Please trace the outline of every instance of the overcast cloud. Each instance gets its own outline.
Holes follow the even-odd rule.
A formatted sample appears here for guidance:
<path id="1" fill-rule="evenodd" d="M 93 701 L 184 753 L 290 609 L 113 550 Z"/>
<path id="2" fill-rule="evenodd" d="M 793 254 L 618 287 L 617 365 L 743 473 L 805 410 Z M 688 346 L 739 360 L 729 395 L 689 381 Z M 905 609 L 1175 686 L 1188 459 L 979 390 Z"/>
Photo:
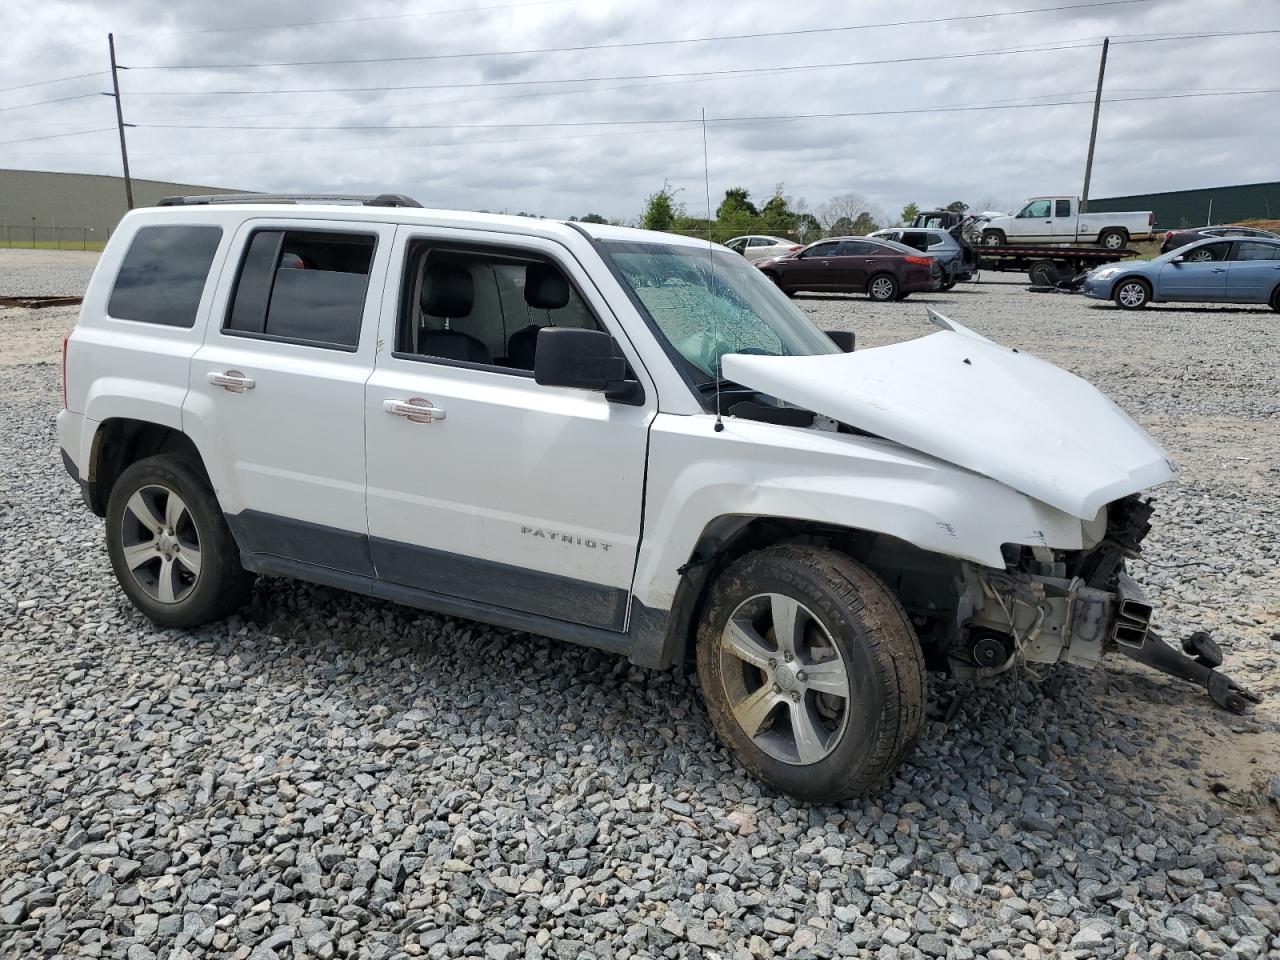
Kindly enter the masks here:
<path id="1" fill-rule="evenodd" d="M 1043 100 L 1092 100 L 1099 46 L 1006 55 L 690 80 L 634 79 L 546 86 L 526 81 L 756 68 L 913 57 L 1174 33 L 1280 30 L 1280 0 L 1157 0 L 951 23 L 812 33 L 800 36 L 539 54 L 294 67 L 159 70 L 149 66 L 408 57 L 823 28 L 1054 6 L 1095 0 L 867 0 L 859 3 L 566 0 L 495 8 L 505 0 L 312 0 L 305 4 L 194 0 L 3 0 L 0 23 L 6 42 L 0 89 L 106 68 L 106 32 L 116 33 L 123 91 L 134 176 L 270 191 L 405 192 L 429 206 L 634 218 L 646 197 L 669 179 L 692 214 L 704 211 L 702 134 L 698 125 L 537 127 L 542 123 L 697 118 L 783 116 Z M 742 185 L 761 201 L 779 184 L 812 207 L 836 193 L 861 192 L 894 215 L 906 202 L 995 201 L 1007 208 L 1029 194 L 1079 192 L 1092 103 L 1027 109 L 708 124 L 713 207 L 727 186 Z M 1101 196 L 1280 179 L 1280 112 L 1277 94 L 1103 103 L 1092 193 Z M 1280 87 L 1280 34 L 1153 43 L 1112 43 L 1107 72 L 1108 98 Z M 120 174 L 112 101 L 100 95 L 16 111 L 3 107 L 109 89 L 106 76 L 0 92 L 0 142 L 111 126 L 109 131 L 0 146 L 2 167 Z M 275 23 L 408 14 L 394 19 L 274 29 Z M 272 91 L 410 85 L 430 88 L 338 93 Z M 256 130 L 164 128 L 160 124 L 262 127 Z M 389 129 L 452 124 L 495 125 L 487 128 Z"/>

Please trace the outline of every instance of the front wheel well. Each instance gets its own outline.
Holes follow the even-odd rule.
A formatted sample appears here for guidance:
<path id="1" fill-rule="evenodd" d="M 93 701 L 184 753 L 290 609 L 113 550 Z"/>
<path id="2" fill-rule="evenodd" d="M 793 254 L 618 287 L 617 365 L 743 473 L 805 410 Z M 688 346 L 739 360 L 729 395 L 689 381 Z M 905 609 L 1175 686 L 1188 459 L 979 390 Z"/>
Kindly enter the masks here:
<path id="1" fill-rule="evenodd" d="M 736 560 L 756 550 L 784 544 L 800 544 L 830 548 L 864 564 L 885 582 L 907 609 L 926 646 L 933 626 L 943 626 L 959 601 L 960 561 L 922 549 L 889 534 L 791 518 L 722 516 L 707 525 L 683 568 L 667 628 L 665 647 L 667 664 L 683 664 L 692 656 L 696 643 L 696 628 L 715 579 Z"/>
<path id="2" fill-rule="evenodd" d="M 89 505 L 95 514 L 105 517 L 107 504 L 116 481 L 127 468 L 140 460 L 161 454 L 171 454 L 189 462 L 207 477 L 207 473 L 198 450 L 192 440 L 179 430 L 156 423 L 128 418 L 109 418 L 102 422 L 95 434 L 90 454 L 87 478 Z"/>

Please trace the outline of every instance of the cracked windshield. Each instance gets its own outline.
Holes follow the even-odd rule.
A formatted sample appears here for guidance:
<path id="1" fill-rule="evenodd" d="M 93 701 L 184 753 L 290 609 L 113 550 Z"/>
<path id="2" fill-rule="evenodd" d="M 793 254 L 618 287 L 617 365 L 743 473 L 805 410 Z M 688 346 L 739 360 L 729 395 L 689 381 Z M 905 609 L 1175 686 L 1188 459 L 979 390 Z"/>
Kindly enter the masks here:
<path id="1" fill-rule="evenodd" d="M 665 337 L 686 360 L 711 382 L 719 375 L 719 358 L 728 352 L 777 356 L 804 356 L 839 352 L 838 348 L 746 260 L 727 251 L 678 245 L 616 241 L 605 244 L 610 257 Z"/>

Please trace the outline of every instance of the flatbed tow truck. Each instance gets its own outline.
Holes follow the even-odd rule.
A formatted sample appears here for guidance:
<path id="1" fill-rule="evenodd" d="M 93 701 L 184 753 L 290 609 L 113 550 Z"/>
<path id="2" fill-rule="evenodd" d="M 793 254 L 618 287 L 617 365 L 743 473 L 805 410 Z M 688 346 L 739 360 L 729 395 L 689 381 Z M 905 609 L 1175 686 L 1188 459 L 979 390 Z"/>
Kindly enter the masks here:
<path id="1" fill-rule="evenodd" d="M 981 245 L 976 251 L 981 269 L 1003 272 L 1026 272 L 1033 285 L 1051 287 L 1072 279 L 1097 266 L 1139 256 L 1139 252 L 1131 249 L 1110 250 L 1095 246 L 1005 245 L 996 246 Z"/>

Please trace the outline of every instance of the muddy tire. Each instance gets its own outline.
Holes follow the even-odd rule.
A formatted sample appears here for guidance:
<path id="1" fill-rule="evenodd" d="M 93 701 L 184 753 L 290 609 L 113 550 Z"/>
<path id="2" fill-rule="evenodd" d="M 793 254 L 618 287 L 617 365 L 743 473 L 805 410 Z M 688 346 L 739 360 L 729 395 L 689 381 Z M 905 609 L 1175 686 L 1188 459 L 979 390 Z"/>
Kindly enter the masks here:
<path id="1" fill-rule="evenodd" d="M 211 486 L 199 468 L 178 456 L 160 455 L 138 461 L 126 469 L 113 486 L 105 517 L 108 555 L 119 584 L 134 605 L 152 621 L 165 627 L 193 627 L 222 618 L 241 608 L 251 596 L 253 577 L 240 565 L 239 552 Z"/>
<path id="2" fill-rule="evenodd" d="M 901 603 L 877 577 L 856 561 L 829 549 L 787 545 L 756 551 L 736 561 L 716 579 L 698 627 L 697 660 L 699 676 L 713 726 L 740 763 L 755 776 L 803 802 L 828 803 L 879 791 L 886 785 L 920 735 L 926 701 L 925 668 L 921 647 Z"/>

